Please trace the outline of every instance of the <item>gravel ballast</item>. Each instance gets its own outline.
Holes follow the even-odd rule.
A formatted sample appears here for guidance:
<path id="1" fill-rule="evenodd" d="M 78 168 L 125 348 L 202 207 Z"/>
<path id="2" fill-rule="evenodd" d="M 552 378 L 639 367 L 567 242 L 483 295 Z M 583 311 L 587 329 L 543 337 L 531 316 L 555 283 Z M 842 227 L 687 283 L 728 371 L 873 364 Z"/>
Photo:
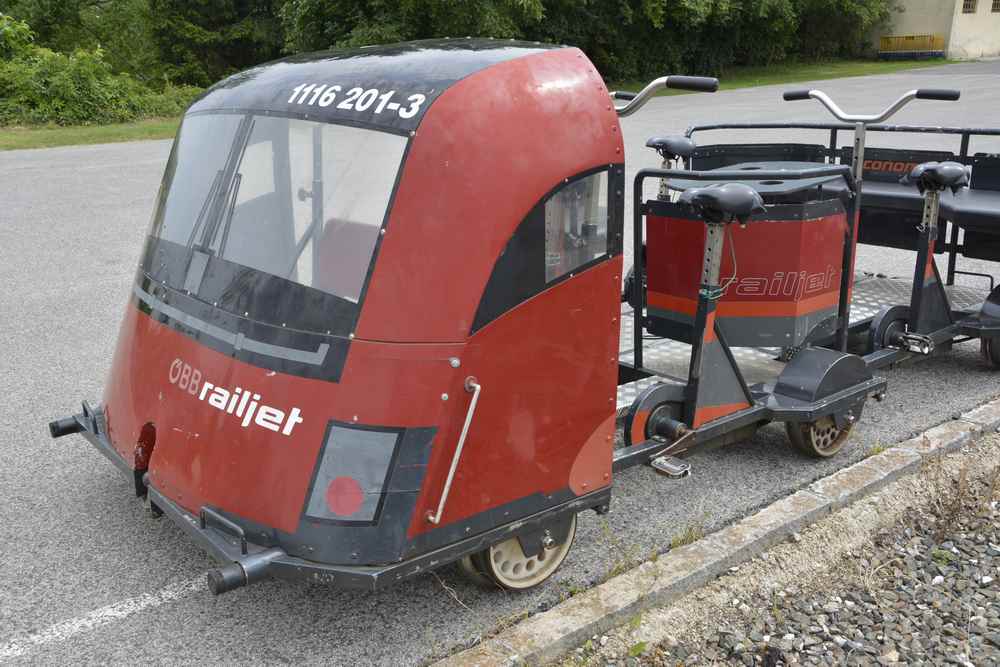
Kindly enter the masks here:
<path id="1" fill-rule="evenodd" d="M 996 461 L 1000 437 L 993 435 L 949 461 L 935 460 L 913 478 L 892 485 L 870 499 L 835 514 L 744 566 L 733 568 L 727 576 L 677 604 L 675 610 L 658 610 L 612 633 L 592 639 L 569 658 L 567 664 L 614 665 L 701 665 L 706 664 L 763 665 L 984 665 L 1000 663 L 1000 466 Z M 891 496 L 899 501 L 888 513 L 892 518 L 863 535 L 866 516 L 873 519 Z"/>

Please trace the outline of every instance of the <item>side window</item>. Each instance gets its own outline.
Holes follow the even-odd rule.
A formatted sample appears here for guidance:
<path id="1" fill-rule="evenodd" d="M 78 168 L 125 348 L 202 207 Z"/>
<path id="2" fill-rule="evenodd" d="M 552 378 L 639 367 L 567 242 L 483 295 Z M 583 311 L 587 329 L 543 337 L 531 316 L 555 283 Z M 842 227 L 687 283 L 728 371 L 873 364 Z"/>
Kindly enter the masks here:
<path id="1" fill-rule="evenodd" d="M 597 260 L 621 254 L 622 217 L 623 165 L 613 165 L 607 169 L 560 183 L 535 204 L 515 230 L 497 260 L 479 303 L 470 332 L 474 333 L 505 313 Z"/>
<path id="2" fill-rule="evenodd" d="M 607 202 L 608 173 L 603 171 L 568 183 L 549 198 L 544 205 L 545 281 L 549 283 L 608 253 L 608 219 Z"/>

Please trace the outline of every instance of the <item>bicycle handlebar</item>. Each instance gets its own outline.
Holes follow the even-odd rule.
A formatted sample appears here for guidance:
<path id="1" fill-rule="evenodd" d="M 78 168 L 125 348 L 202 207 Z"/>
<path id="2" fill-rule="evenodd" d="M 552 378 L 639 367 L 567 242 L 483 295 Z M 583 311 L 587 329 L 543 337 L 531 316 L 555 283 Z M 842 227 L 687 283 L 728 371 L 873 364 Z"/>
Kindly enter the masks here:
<path id="1" fill-rule="evenodd" d="M 609 94 L 613 100 L 628 100 L 627 104 L 620 106 L 615 106 L 616 113 L 622 118 L 632 114 L 645 104 L 655 91 L 661 88 L 668 88 L 704 92 L 714 92 L 718 90 L 718 79 L 711 77 L 701 77 L 674 75 L 670 75 L 653 80 L 637 93 L 622 91 L 613 91 Z"/>
<path id="2" fill-rule="evenodd" d="M 717 78 L 711 77 L 703 77 L 679 75 L 666 76 L 666 88 L 681 89 L 699 92 L 716 92 L 719 86 L 719 82 Z"/>
<path id="3" fill-rule="evenodd" d="M 810 91 L 803 89 L 801 90 L 797 90 L 785 91 L 782 98 L 786 101 L 795 101 L 809 99 L 810 97 Z"/>
<path id="4" fill-rule="evenodd" d="M 957 101 L 960 97 L 960 91 L 947 89 L 918 89 L 916 92 L 916 99 L 923 99 L 947 101 Z"/>
<path id="5" fill-rule="evenodd" d="M 809 99 L 815 99 L 822 103 L 836 118 L 844 122 L 868 124 L 882 122 L 892 116 L 913 99 L 926 99 L 948 101 L 959 100 L 960 92 L 956 90 L 936 89 L 923 89 L 911 90 L 900 97 L 881 112 L 876 114 L 849 114 L 840 109 L 832 99 L 820 90 L 798 90 L 786 91 L 783 95 L 783 99 L 787 101 L 795 101 Z"/>

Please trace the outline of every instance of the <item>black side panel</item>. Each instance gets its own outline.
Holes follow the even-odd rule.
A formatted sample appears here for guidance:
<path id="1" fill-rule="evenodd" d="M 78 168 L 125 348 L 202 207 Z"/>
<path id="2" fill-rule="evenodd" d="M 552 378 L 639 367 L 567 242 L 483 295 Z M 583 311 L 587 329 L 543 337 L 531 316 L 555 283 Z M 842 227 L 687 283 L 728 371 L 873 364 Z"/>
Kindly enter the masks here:
<path id="1" fill-rule="evenodd" d="M 922 213 L 866 206 L 862 206 L 858 236 L 858 243 L 875 246 L 914 250 L 918 248 L 920 235 L 917 229 L 922 219 Z M 945 239 L 947 221 L 941 218 L 939 224 L 939 238 Z M 936 254 L 944 251 L 943 242 L 935 246 Z"/>
<path id="2" fill-rule="evenodd" d="M 548 192 L 531 210 L 517 228 L 496 262 L 481 299 L 470 331 L 471 335 L 519 304 L 566 279 L 568 274 L 547 283 L 545 267 L 545 204 L 555 194 L 567 185 L 602 171 L 608 171 L 608 225 L 607 254 L 578 268 L 574 273 L 578 273 L 609 257 L 619 255 L 622 250 L 624 203 L 624 165 L 619 164 L 592 170 L 577 175 Z"/>
<path id="3" fill-rule="evenodd" d="M 931 161 L 942 161 L 955 160 L 955 154 L 945 151 L 895 149 L 875 147 L 866 147 L 864 154 L 864 169 L 863 176 L 865 180 L 893 183 L 898 183 L 901 177 L 909 172 L 920 163 Z M 850 165 L 853 159 L 853 147 L 844 147 L 841 154 L 841 164 Z"/>
<path id="4" fill-rule="evenodd" d="M 980 259 L 994 261 L 1000 261 L 1000 235 L 989 233 L 985 233 L 978 230 L 966 229 L 962 249 L 963 256 L 970 258 Z"/>
<path id="5" fill-rule="evenodd" d="M 972 163 L 973 169 L 970 187 L 976 189 L 1000 191 L 1000 155 L 996 154 L 977 154 L 972 159 Z"/>
<path id="6" fill-rule="evenodd" d="M 474 333 L 512 308 L 545 289 L 545 237 L 544 202 L 539 202 L 522 221 L 509 241 L 496 263 L 476 312 L 471 332 Z"/>

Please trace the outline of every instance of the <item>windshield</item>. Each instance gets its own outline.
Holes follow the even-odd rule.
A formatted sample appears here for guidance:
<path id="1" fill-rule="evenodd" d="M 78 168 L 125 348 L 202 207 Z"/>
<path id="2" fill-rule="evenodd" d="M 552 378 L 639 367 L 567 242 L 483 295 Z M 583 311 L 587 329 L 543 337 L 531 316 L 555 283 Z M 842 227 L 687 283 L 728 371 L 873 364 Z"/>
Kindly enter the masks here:
<path id="1" fill-rule="evenodd" d="M 405 137 L 366 129 L 280 117 L 249 114 L 204 114 L 185 117 L 167 167 L 153 221 L 143 269 L 154 281 L 242 316 L 270 323 L 338 334 L 347 333 L 331 319 L 349 319 L 352 326 L 406 145 Z M 316 295 L 313 290 L 335 297 L 336 304 Z M 323 308 L 323 313 L 302 313 L 305 308 Z"/>

